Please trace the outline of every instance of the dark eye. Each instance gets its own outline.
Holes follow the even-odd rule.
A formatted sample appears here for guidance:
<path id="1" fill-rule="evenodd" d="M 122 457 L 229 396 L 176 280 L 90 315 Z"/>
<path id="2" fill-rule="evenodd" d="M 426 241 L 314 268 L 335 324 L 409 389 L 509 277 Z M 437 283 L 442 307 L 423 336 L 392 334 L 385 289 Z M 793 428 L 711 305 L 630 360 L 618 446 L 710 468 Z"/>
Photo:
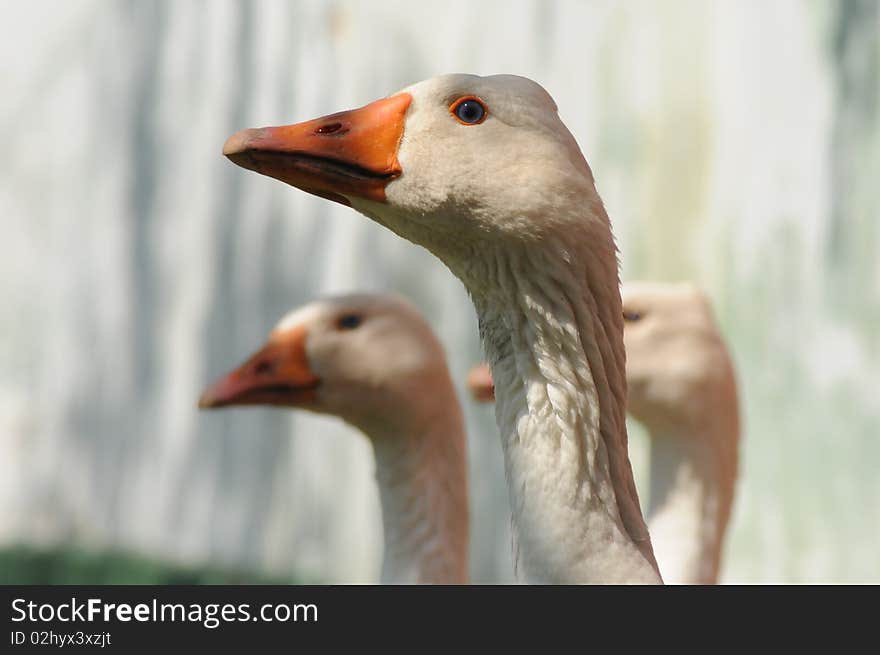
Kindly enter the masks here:
<path id="1" fill-rule="evenodd" d="M 362 322 L 362 316 L 355 314 L 347 314 L 340 317 L 337 322 L 337 326 L 339 329 L 348 330 L 357 328 Z"/>
<path id="2" fill-rule="evenodd" d="M 483 102 L 478 98 L 474 96 L 467 96 L 457 99 L 450 108 L 451 113 L 455 116 L 458 121 L 467 125 L 479 124 L 485 120 L 488 112 Z"/>
<path id="3" fill-rule="evenodd" d="M 623 311 L 623 317 L 626 322 L 634 322 L 640 320 L 642 317 L 642 313 L 635 311 Z"/>

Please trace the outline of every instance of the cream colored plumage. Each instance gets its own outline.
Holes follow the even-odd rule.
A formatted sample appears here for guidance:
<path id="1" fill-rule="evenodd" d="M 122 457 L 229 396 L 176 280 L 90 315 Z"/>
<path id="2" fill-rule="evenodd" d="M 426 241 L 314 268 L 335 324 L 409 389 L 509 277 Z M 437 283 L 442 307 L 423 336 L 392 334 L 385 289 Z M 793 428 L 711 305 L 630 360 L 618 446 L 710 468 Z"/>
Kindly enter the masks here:
<path id="1" fill-rule="evenodd" d="M 626 395 L 622 316 L 615 245 L 608 220 L 588 166 L 575 141 L 558 116 L 555 102 L 537 83 L 517 76 L 445 75 L 411 86 L 389 99 L 363 109 L 287 128 L 243 132 L 230 138 L 224 152 L 238 163 L 348 205 L 439 257 L 466 286 L 478 313 L 482 342 L 496 382 L 496 413 L 504 456 L 515 539 L 515 560 L 519 577 L 524 581 L 550 583 L 616 582 L 652 583 L 661 582 L 631 473 L 624 416 Z M 399 126 L 383 130 L 381 144 L 395 143 L 396 152 L 377 153 L 378 139 L 362 137 L 365 123 Z M 467 123 L 455 110 L 468 98 L 485 108 L 478 121 Z"/>
<path id="2" fill-rule="evenodd" d="M 738 466 L 739 424 L 736 382 L 730 357 L 718 330 L 707 297 L 691 284 L 629 283 L 622 286 L 629 393 L 628 411 L 648 429 L 651 439 L 650 502 L 647 515 L 658 564 L 666 582 L 684 584 L 715 584 L 718 580 L 723 543 L 731 511 Z"/>
<path id="3" fill-rule="evenodd" d="M 649 526 L 657 560 L 665 582 L 683 584 L 715 584 L 718 579 L 723 543 L 732 505 L 738 462 L 739 427 L 736 386 L 732 363 L 714 321 L 708 299 L 698 288 L 690 284 L 631 282 L 622 286 L 625 327 L 624 338 L 627 353 L 628 411 L 647 427 L 651 437 Z M 486 364 L 473 367 L 468 376 L 468 386 L 475 399 L 482 402 L 494 401 L 494 384 Z"/>
<path id="4" fill-rule="evenodd" d="M 238 369 L 217 381 L 206 391 L 200 403 L 203 407 L 256 404 L 279 405 L 339 416 L 365 434 L 373 446 L 383 522 L 384 550 L 381 580 L 386 583 L 464 584 L 468 579 L 469 522 L 465 432 L 461 409 L 451 380 L 442 347 L 419 312 L 404 300 L 386 295 L 364 294 L 329 298 L 310 303 L 286 316 L 274 329 L 267 344 Z"/>

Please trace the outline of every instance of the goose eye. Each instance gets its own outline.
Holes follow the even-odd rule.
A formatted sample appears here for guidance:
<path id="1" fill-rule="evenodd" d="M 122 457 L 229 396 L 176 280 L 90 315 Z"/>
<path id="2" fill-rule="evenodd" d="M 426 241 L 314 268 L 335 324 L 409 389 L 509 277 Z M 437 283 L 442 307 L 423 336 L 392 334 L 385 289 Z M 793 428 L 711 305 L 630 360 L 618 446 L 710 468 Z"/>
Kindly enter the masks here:
<path id="1" fill-rule="evenodd" d="M 466 96 L 456 100 L 450 108 L 450 111 L 460 123 L 468 125 L 478 124 L 484 121 L 488 112 L 483 102 L 478 98 L 474 96 Z"/>
<path id="2" fill-rule="evenodd" d="M 636 322 L 642 318 L 642 313 L 635 311 L 623 311 L 623 317 L 626 322 Z"/>
<path id="3" fill-rule="evenodd" d="M 349 330 L 357 328 L 362 322 L 362 316 L 355 314 L 347 314 L 340 317 L 337 322 L 337 328 L 344 330 Z"/>

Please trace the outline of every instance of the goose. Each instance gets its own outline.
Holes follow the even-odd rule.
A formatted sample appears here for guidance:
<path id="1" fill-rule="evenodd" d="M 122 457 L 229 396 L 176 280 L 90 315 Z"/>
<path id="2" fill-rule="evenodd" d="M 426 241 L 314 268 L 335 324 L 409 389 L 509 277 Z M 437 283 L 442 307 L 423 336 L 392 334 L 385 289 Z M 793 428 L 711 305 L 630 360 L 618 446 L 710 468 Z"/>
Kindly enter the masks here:
<path id="1" fill-rule="evenodd" d="M 481 76 L 453 74 L 430 78 L 363 107 L 292 125 L 241 130 L 228 138 L 222 151 L 232 162 L 353 209 L 436 255 L 465 286 L 477 311 L 483 349 L 496 384 L 496 416 L 504 460 L 511 513 L 514 569 L 519 580 L 528 583 L 662 583 L 643 518 L 628 456 L 625 419 L 626 387 L 617 252 L 608 218 L 587 163 L 576 142 L 559 117 L 554 100 L 537 82 L 516 75 Z"/>
<path id="2" fill-rule="evenodd" d="M 718 582 L 723 545 L 733 502 L 738 467 L 740 431 L 736 380 L 732 363 L 705 293 L 695 285 L 642 282 L 625 284 L 622 291 L 625 326 L 624 338 L 627 355 L 628 409 L 631 415 L 647 428 L 651 443 L 648 521 L 660 570 L 668 584 L 714 584 Z"/>
<path id="3" fill-rule="evenodd" d="M 717 584 L 723 545 L 732 505 L 738 465 L 739 422 L 736 384 L 730 357 L 714 321 L 708 298 L 696 285 L 632 282 L 622 285 L 629 413 L 646 427 L 650 436 L 650 492 L 647 516 L 656 558 L 665 582 L 673 584 Z M 481 403 L 494 401 L 494 386 L 489 368 L 483 363 L 471 369 L 466 380 L 472 397 Z"/>
<path id="4" fill-rule="evenodd" d="M 247 405 L 273 405 L 336 415 L 368 436 L 374 450 L 383 524 L 384 546 L 381 582 L 399 584 L 465 584 L 468 579 L 469 522 L 465 432 L 461 409 L 450 377 L 443 348 L 424 319 L 412 305 L 399 297 L 381 294 L 357 294 L 319 299 L 287 314 L 270 333 L 267 343 L 237 368 L 205 388 L 198 405 L 208 409 Z"/>

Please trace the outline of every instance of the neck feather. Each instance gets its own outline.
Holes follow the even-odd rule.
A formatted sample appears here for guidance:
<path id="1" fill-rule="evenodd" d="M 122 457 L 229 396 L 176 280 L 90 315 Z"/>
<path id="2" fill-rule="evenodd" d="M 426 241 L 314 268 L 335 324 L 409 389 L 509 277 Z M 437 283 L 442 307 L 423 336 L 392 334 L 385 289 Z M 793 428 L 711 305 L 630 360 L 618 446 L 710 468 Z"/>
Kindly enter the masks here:
<path id="1" fill-rule="evenodd" d="M 481 283 L 469 285 L 479 315 L 481 334 L 496 387 L 496 414 L 502 440 L 514 527 L 517 574 L 523 581 L 552 583 L 599 582 L 660 582 L 650 540 L 642 515 L 628 457 L 624 415 L 626 391 L 622 317 L 615 249 L 606 225 L 593 236 L 569 241 L 544 239 L 538 248 L 498 248 L 485 256 Z"/>
<path id="2" fill-rule="evenodd" d="M 437 410 L 418 424 L 409 427 L 403 435 L 399 429 L 389 429 L 371 433 L 376 459 L 376 475 L 379 488 L 384 532 L 383 583 L 410 584 L 465 584 L 468 580 L 469 527 L 465 432 L 461 411 L 450 380 L 447 399 L 440 395 L 433 399 Z"/>

